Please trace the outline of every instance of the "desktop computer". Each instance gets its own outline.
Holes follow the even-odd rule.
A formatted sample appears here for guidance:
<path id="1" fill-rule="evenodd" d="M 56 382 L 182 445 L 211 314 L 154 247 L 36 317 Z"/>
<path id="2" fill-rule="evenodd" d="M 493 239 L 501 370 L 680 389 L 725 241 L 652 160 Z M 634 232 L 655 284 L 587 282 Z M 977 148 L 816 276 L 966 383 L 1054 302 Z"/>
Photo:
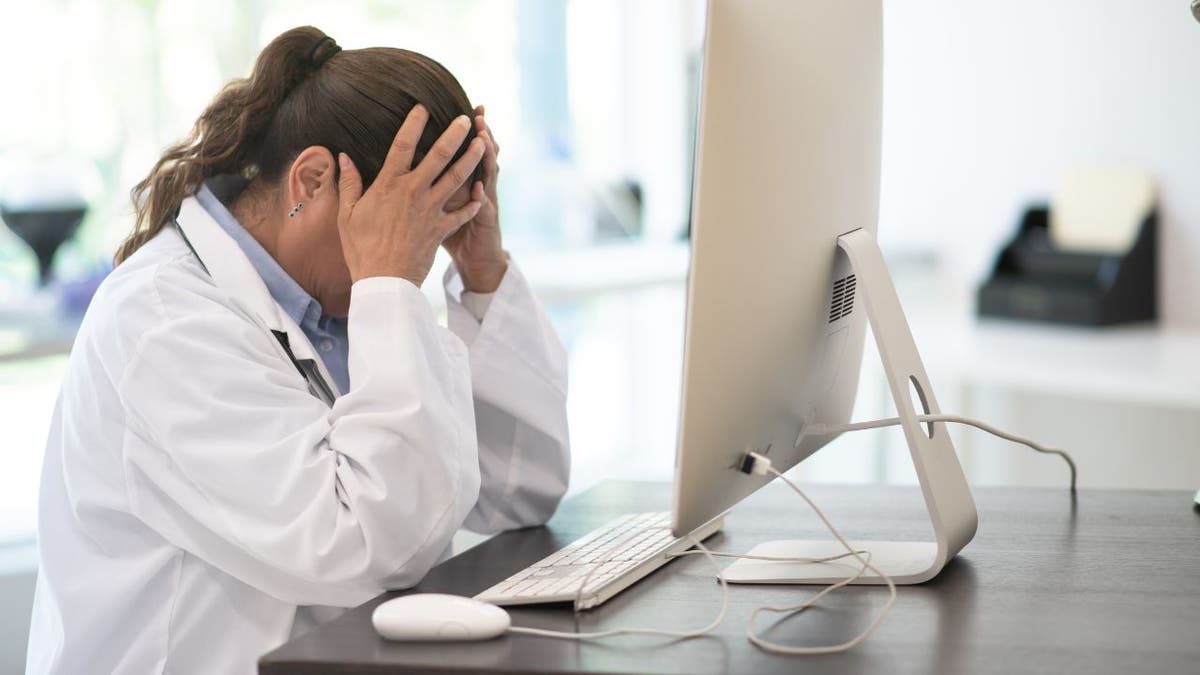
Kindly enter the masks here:
<path id="1" fill-rule="evenodd" d="M 688 285 L 681 415 L 671 513 L 633 515 L 599 530 L 476 596 L 499 605 L 573 601 L 578 610 L 599 604 L 721 527 L 723 514 L 772 479 L 748 470 L 756 453 L 784 472 L 834 439 L 828 431 L 848 422 L 855 395 L 867 324 L 873 331 L 933 524 L 934 542 L 851 542 L 856 550 L 869 551 L 872 571 L 846 560 L 846 547 L 838 542 L 783 541 L 766 544 L 749 553 L 760 557 L 820 559 L 824 562 L 740 560 L 723 571 L 727 581 L 753 583 L 830 583 L 854 577 L 854 583 L 918 583 L 933 577 L 973 536 L 977 522 L 974 503 L 943 422 L 922 422 L 922 416 L 939 414 L 935 398 L 874 237 L 878 215 L 882 94 L 882 0 L 711 0 L 704 46 L 693 204 L 692 257 Z"/>
<path id="2" fill-rule="evenodd" d="M 882 98 L 882 13 L 880 0 L 710 3 L 703 67 L 692 227 L 692 262 L 689 276 L 681 418 L 674 487 L 673 532 L 681 537 L 713 519 L 772 479 L 739 471 L 749 451 L 766 455 L 778 471 L 787 471 L 835 438 L 808 430 L 846 424 L 853 406 L 867 324 L 872 328 L 930 512 L 936 542 L 857 542 L 856 547 L 872 552 L 872 563 L 901 584 L 929 580 L 973 535 L 976 523 L 974 504 L 944 423 L 922 427 L 915 417 L 938 412 L 937 403 L 873 235 L 878 221 Z M 726 571 L 730 582 L 832 583 L 855 572 L 854 560 L 809 564 L 740 560 Z M 839 542 L 774 542 L 750 553 L 777 557 L 823 557 L 844 552 Z M 879 575 L 867 573 L 855 583 L 881 583 Z"/>

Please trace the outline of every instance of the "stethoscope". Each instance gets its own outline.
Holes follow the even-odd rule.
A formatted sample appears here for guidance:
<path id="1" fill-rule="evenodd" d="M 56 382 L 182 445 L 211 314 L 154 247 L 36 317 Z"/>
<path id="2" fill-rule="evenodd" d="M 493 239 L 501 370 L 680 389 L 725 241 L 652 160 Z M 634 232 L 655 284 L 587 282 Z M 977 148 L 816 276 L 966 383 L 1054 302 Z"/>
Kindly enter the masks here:
<path id="1" fill-rule="evenodd" d="M 315 359 L 298 359 L 291 349 L 288 334 L 284 331 L 271 329 L 272 334 L 280 344 L 291 362 L 305 380 L 311 393 L 330 407 L 334 405 L 335 395 L 322 375 Z"/>

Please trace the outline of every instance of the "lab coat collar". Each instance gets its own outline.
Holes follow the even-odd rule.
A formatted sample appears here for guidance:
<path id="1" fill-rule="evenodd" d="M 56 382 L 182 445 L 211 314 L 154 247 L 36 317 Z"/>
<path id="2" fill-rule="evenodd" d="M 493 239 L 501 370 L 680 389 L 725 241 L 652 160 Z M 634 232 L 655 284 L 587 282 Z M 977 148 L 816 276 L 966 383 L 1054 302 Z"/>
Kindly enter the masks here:
<path id="1" fill-rule="evenodd" d="M 194 197 L 188 197 L 182 203 L 175 224 L 217 286 L 227 293 L 243 310 L 248 312 L 268 330 L 286 333 L 290 349 L 297 360 L 313 360 L 326 384 L 334 382 L 309 340 L 293 319 L 272 297 L 265 283 L 241 248 Z"/>

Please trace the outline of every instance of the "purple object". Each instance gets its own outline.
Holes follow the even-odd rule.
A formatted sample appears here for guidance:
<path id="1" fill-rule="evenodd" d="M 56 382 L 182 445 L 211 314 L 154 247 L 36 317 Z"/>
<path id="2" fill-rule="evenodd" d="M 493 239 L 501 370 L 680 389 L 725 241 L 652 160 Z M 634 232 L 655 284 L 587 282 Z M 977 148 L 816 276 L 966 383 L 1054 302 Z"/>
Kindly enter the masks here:
<path id="1" fill-rule="evenodd" d="M 111 264 L 101 263 L 84 276 L 60 283 L 58 290 L 60 311 L 65 315 L 74 316 L 82 316 L 86 311 L 99 286 L 112 270 Z"/>

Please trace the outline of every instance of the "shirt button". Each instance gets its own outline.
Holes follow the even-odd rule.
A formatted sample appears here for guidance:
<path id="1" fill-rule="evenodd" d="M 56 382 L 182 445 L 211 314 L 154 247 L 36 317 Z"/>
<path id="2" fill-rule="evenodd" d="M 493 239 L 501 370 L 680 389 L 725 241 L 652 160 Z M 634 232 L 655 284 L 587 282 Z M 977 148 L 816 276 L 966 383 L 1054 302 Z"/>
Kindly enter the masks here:
<path id="1" fill-rule="evenodd" d="M 322 339 L 319 345 L 319 349 L 323 352 L 330 352 L 333 348 L 333 344 L 331 340 L 327 339 Z"/>

